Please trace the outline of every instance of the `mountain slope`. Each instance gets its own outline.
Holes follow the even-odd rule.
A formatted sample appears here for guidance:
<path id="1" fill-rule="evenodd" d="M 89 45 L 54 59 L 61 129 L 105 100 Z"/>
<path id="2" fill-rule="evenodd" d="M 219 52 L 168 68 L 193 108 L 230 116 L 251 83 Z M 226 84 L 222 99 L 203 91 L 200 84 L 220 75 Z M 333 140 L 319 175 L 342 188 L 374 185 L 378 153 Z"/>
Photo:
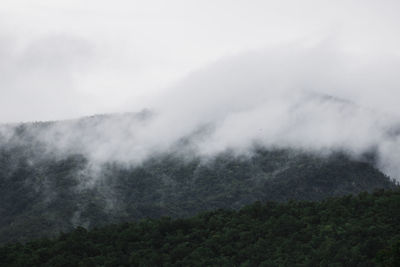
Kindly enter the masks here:
<path id="1" fill-rule="evenodd" d="M 273 202 L 262 204 L 258 202 L 237 211 L 221 210 L 203 213 L 190 218 L 174 220 L 167 217 L 159 219 L 113 225 L 89 231 L 80 227 L 68 234 L 62 234 L 52 240 L 35 240 L 24 245 L 12 244 L 0 247 L 0 266 L 240 266 L 398 266 L 400 262 L 399 254 L 400 226 L 400 191 L 385 191 L 381 190 L 371 194 L 363 193 L 357 196 L 347 196 L 339 198 L 331 198 L 321 202 L 303 202 L 295 201 L 281 204 Z"/>
<path id="2" fill-rule="evenodd" d="M 327 197 L 373 190 L 377 188 L 393 189 L 396 185 L 387 177 L 369 163 L 352 159 L 339 152 L 324 157 L 293 150 L 270 150 L 260 147 L 254 149 L 248 156 L 239 156 L 229 151 L 207 158 L 192 156 L 186 157 L 185 153 L 175 152 L 156 154 L 139 164 L 128 165 L 116 162 L 111 162 L 95 165 L 82 154 L 73 154 L 49 156 L 44 145 L 36 141 L 30 127 L 47 128 L 49 124 L 21 125 L 18 133 L 24 137 L 24 142 L 9 142 L 0 148 L 0 242 L 28 240 L 35 237 L 56 235 L 59 231 L 69 231 L 77 226 L 91 227 L 149 217 L 156 218 L 162 216 L 182 217 L 191 216 L 199 212 L 221 208 L 236 209 L 258 200 L 263 201 L 269 200 L 284 201 L 291 199 L 306 200 L 319 200 Z"/>

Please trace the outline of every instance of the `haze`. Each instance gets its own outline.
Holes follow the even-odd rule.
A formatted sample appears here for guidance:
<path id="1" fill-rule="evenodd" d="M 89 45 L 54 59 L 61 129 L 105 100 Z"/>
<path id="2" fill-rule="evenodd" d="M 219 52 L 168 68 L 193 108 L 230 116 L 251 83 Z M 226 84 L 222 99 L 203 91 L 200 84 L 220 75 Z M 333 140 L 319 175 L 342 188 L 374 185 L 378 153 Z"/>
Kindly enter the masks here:
<path id="1" fill-rule="evenodd" d="M 109 119 L 94 119 L 85 126 L 78 120 L 58 123 L 34 133 L 35 139 L 46 144 L 48 153 L 64 157 L 71 153 L 85 154 L 95 166 L 111 160 L 135 165 L 152 155 L 172 150 L 185 138 L 191 139 L 189 150 L 203 156 L 213 155 L 229 149 L 245 154 L 256 144 L 268 147 L 287 147 L 325 154 L 337 150 L 342 150 L 356 158 L 372 151 L 377 155 L 377 167 L 397 180 L 400 176 L 399 151 L 400 108 L 398 104 L 399 94 L 400 41 L 398 12 L 400 5 L 397 1 L 176 1 L 113 1 L 5 1 L 0 12 L 0 88 L 1 122 L 59 120 L 104 113 L 147 111 L 141 113 L 146 119 L 142 121 L 133 116 L 116 116 Z M 14 128 L 3 125 L 0 129 L 0 146 L 15 139 Z"/>
<path id="2" fill-rule="evenodd" d="M 7 0 L 2 2 L 0 10 L 0 122 L 56 120 L 101 113 L 135 111 L 152 107 L 154 100 L 171 101 L 164 95 L 191 72 L 208 67 L 218 60 L 255 50 L 267 50 L 273 47 L 314 45 L 322 42 L 326 45 L 358 55 L 362 61 L 368 62 L 372 56 L 379 60 L 383 54 L 386 59 L 396 61 L 399 54 L 399 24 L 398 13 L 400 5 L 397 1 L 249 1 L 236 0 L 232 1 L 219 0 L 215 1 L 162 1 L 158 0 L 146 1 L 51 1 Z M 384 88 L 372 88 L 367 97 L 361 96 L 359 91 L 349 92 L 348 96 L 360 101 L 368 100 L 371 105 L 395 109 L 396 96 L 384 97 L 382 92 L 390 86 L 391 94 L 395 92 L 389 80 Z M 366 77 L 348 77 L 355 82 Z M 224 88 L 224 93 L 229 94 L 229 88 Z M 397 70 L 386 70 L 391 74 Z"/>

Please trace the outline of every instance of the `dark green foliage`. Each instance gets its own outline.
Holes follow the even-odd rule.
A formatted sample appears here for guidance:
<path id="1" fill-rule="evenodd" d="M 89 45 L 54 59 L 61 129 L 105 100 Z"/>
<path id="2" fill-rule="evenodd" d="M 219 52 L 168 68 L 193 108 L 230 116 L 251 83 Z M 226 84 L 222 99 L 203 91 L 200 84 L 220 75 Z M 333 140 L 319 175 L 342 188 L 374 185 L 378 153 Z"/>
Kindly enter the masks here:
<path id="1" fill-rule="evenodd" d="M 368 163 L 346 157 L 341 153 L 333 153 L 328 158 L 291 150 L 268 150 L 260 148 L 253 149 L 251 156 L 235 156 L 227 151 L 212 158 L 185 158 L 179 153 L 156 155 L 139 165 L 131 166 L 123 166 L 117 163 L 108 163 L 100 166 L 93 172 L 87 159 L 81 155 L 73 154 L 50 157 L 46 154 L 41 154 L 45 149 L 41 143 L 23 143 L 19 145 L 7 145 L 0 148 L 0 243 L 15 241 L 24 242 L 31 239 L 46 236 L 53 236 L 61 231 L 67 232 L 78 226 L 91 228 L 113 223 L 137 220 L 143 218 L 158 218 L 164 216 L 170 216 L 174 218 L 192 216 L 202 211 L 221 209 L 237 209 L 256 201 L 319 200 L 329 197 L 375 190 L 375 188 L 395 189 L 395 184 L 387 177 Z M 26 130 L 22 125 L 19 134 L 24 135 Z"/>
<path id="2" fill-rule="evenodd" d="M 400 266 L 400 239 L 394 239 L 394 243 L 390 245 L 386 248 L 379 251 L 376 258 L 376 262 L 377 262 L 379 266 L 384 266 L 393 267 Z"/>
<path id="3" fill-rule="evenodd" d="M 145 219 L 139 222 L 113 225 L 88 231 L 80 226 L 68 234 L 62 234 L 53 240 L 43 239 L 29 242 L 25 244 L 9 244 L 0 248 L 0 266 L 240 266 L 398 266 L 400 254 L 400 191 L 386 191 L 380 190 L 372 194 L 362 193 L 357 196 L 347 196 L 339 198 L 332 198 L 319 202 L 291 201 L 284 203 L 268 202 L 264 204 L 257 202 L 236 211 L 220 210 L 203 213 L 190 218 L 174 220 L 168 217 L 157 219 Z"/>
<path id="4" fill-rule="evenodd" d="M 350 158 L 339 152 L 324 156 L 286 149 L 270 150 L 256 146 L 247 156 L 238 156 L 228 151 L 209 158 L 201 158 L 184 153 L 186 145 L 190 147 L 190 137 L 176 145 L 177 151 L 161 154 L 156 154 L 139 164 L 130 165 L 111 162 L 100 164 L 93 162 L 77 148 L 73 152 L 65 149 L 60 153 L 47 147 L 50 142 L 45 142 L 36 136 L 47 136 L 45 131 L 55 123 L 44 123 L 22 124 L 15 128 L 14 134 L 8 140 L 0 134 L 0 243 L 15 241 L 25 242 L 33 238 L 54 236 L 60 232 L 68 232 L 78 226 L 83 226 L 89 229 L 107 224 L 138 220 L 144 218 L 158 218 L 165 216 L 180 218 L 191 216 L 203 211 L 221 209 L 237 209 L 257 201 L 319 200 L 334 196 L 358 193 L 364 191 L 370 192 L 377 188 L 392 189 L 397 187 L 390 179 L 372 166 L 373 155 L 362 160 Z M 100 117 L 78 120 L 78 127 L 91 128 L 104 118 Z M 146 113 L 140 115 L 146 117 Z"/>

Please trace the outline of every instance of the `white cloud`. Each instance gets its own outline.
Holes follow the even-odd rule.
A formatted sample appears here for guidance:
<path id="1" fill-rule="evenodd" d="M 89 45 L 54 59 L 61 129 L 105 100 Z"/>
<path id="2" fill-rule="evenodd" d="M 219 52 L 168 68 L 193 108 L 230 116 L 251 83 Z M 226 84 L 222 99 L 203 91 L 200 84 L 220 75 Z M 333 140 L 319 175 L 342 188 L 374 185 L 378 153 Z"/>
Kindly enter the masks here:
<path id="1" fill-rule="evenodd" d="M 398 76 L 400 49 L 399 20 L 396 11 L 400 5 L 395 1 L 224 1 L 113 1 L 17 1 L 5 1 L 0 11 L 2 27 L 0 41 L 0 102 L 1 108 L 0 121 L 43 120 L 64 118 L 93 113 L 139 110 L 146 107 L 152 108 L 157 114 L 146 124 L 125 116 L 114 120 L 95 121 L 88 127 L 73 121 L 64 125 L 58 124 L 40 136 L 49 145 L 49 149 L 67 153 L 77 151 L 88 155 L 94 161 L 117 160 L 123 162 L 138 162 L 155 152 L 169 150 L 179 139 L 196 131 L 202 126 L 212 125 L 207 136 L 197 139 L 196 144 L 199 153 L 208 155 L 231 147 L 243 152 L 255 142 L 270 146 L 288 146 L 317 151 L 344 148 L 356 156 L 373 148 L 379 152 L 382 169 L 395 177 L 400 177 L 397 159 L 398 137 L 387 133 L 397 128 L 400 114 L 398 103 L 400 83 Z"/>
<path id="2" fill-rule="evenodd" d="M 1 74 L 8 77 L 0 82 L 0 98 L 8 104 L 2 106 L 0 121 L 29 120 L 44 120 L 96 113 L 130 110 L 139 110 L 189 73 L 221 58 L 264 47 L 279 46 L 293 41 L 314 44 L 332 38 L 343 49 L 361 55 L 399 54 L 399 21 L 396 11 L 400 5 L 395 1 L 297 1 L 289 0 L 279 1 L 243 0 L 191 1 L 173 0 L 168 2 L 159 0 L 145 1 L 66 1 L 49 1 L 7 0 L 2 2 L 0 25 L 2 64 Z M 66 44 L 71 45 L 78 40 L 91 48 L 89 53 L 93 64 L 83 70 L 79 64 L 65 65 L 65 60 L 82 63 L 90 56 L 51 41 L 60 37 L 70 39 Z M 26 74 L 18 62 L 26 49 L 31 49 L 31 69 L 37 69 L 40 74 Z M 31 99 L 33 94 L 42 100 L 31 109 L 28 101 L 21 101 L 19 97 L 13 97 L 17 91 Z M 42 63 L 47 60 L 52 64 L 45 70 Z M 12 50 L 4 50 L 5 43 L 11 43 Z M 54 90 L 62 97 L 54 98 Z M 64 71 L 55 74 L 54 69 Z M 59 60 L 49 60 L 54 57 Z"/>
<path id="3" fill-rule="evenodd" d="M 136 164 L 156 153 L 161 153 L 175 148 L 181 139 L 197 133 L 192 144 L 195 152 L 201 155 L 212 155 L 230 149 L 242 153 L 246 152 L 256 143 L 268 147 L 294 148 L 323 153 L 338 150 L 343 150 L 356 157 L 372 150 L 378 152 L 379 166 L 394 178 L 400 177 L 398 158 L 399 139 L 396 133 L 400 124 L 400 111 L 397 105 L 379 105 L 399 96 L 400 81 L 389 72 L 399 63 L 399 59 L 386 60 L 350 54 L 332 45 L 327 46 L 324 42 L 313 47 L 296 43 L 290 46 L 249 53 L 219 61 L 202 70 L 195 72 L 167 91 L 152 103 L 155 113 L 143 121 L 129 115 L 92 119 L 84 123 L 80 121 L 61 122 L 36 133 L 36 137 L 47 145 L 49 152 L 63 156 L 72 153 L 83 153 L 94 163 L 114 161 L 129 164 Z M 387 99 L 376 97 L 383 92 Z M 201 128 L 208 129 L 201 135 Z"/>

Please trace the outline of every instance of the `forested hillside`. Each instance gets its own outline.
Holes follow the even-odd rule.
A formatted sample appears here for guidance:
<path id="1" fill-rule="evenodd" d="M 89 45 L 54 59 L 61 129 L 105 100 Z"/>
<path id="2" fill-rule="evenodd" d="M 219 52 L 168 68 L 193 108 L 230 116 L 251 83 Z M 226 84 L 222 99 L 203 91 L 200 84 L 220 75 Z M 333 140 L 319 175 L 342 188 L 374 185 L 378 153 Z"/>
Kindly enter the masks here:
<path id="1" fill-rule="evenodd" d="M 88 158 L 81 154 L 53 155 L 47 151 L 47 147 L 36 140 L 32 129 L 44 129 L 52 123 L 40 123 L 38 124 L 24 124 L 17 128 L 17 138 L 0 146 L 0 243 L 15 241 L 24 241 L 44 236 L 54 236 L 61 231 L 67 232 L 78 226 L 90 228 L 109 224 L 166 216 L 177 218 L 192 216 L 199 212 L 220 209 L 238 209 L 255 201 L 320 200 L 329 197 L 371 191 L 377 188 L 391 189 L 396 187 L 392 181 L 372 165 L 372 160 L 352 159 L 340 152 L 331 153 L 328 157 L 289 149 L 270 149 L 256 147 L 246 155 L 241 156 L 229 151 L 209 157 L 189 156 L 178 151 L 155 154 L 139 164 L 128 165 L 115 162 L 108 162 L 94 166 Z M 84 127 L 93 127 L 96 120 L 90 118 L 78 122 Z"/>
<path id="2" fill-rule="evenodd" d="M 380 190 L 372 194 L 362 193 L 357 196 L 348 196 L 337 198 L 332 198 L 319 202 L 292 201 L 285 203 L 268 202 L 264 203 L 256 202 L 237 211 L 231 210 L 220 210 L 203 213 L 187 219 L 172 219 L 168 217 L 157 219 L 147 219 L 136 222 L 113 225 L 88 231 L 80 226 L 68 234 L 60 234 L 56 239 L 42 239 L 23 244 L 10 244 L 0 248 L 0 266 L 240 266 L 400 266 L 400 191 L 386 191 Z"/>

